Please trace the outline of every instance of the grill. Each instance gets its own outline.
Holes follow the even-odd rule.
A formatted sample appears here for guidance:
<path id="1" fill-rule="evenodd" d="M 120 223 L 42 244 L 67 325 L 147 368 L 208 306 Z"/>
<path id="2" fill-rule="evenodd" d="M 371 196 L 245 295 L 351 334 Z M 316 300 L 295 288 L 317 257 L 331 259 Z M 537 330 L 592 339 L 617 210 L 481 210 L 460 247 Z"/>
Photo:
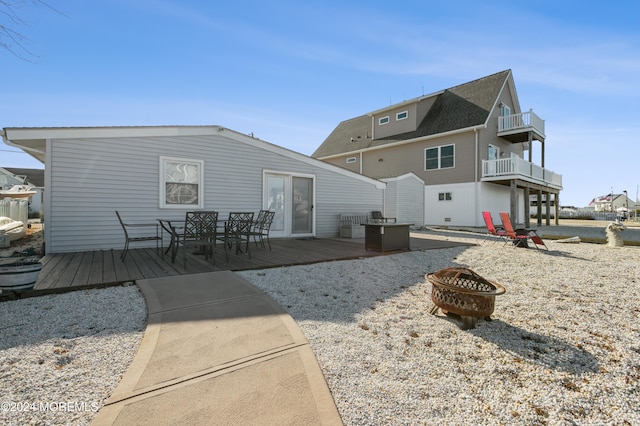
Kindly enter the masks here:
<path id="1" fill-rule="evenodd" d="M 446 314 L 454 314 L 462 317 L 463 329 L 474 328 L 478 318 L 484 318 L 490 321 L 490 315 L 494 312 L 495 296 L 505 293 L 506 289 L 502 285 L 485 279 L 470 269 L 462 268 L 445 268 L 433 273 L 427 274 L 426 278 L 432 285 L 431 298 L 435 306 L 431 313 L 436 314 L 438 307 Z"/>

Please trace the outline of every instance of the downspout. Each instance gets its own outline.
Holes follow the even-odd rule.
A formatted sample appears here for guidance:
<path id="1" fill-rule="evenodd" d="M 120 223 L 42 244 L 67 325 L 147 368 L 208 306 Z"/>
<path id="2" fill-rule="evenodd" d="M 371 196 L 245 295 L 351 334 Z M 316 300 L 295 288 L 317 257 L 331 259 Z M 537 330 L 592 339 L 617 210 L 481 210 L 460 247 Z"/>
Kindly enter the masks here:
<path id="1" fill-rule="evenodd" d="M 383 217 L 385 217 L 386 213 L 386 191 L 388 186 L 388 182 L 384 182 L 385 185 L 383 191 L 383 196 L 382 200 L 383 204 L 382 209 Z"/>
<path id="2" fill-rule="evenodd" d="M 359 163 L 359 168 L 360 168 L 359 172 L 362 176 L 363 172 L 363 162 L 362 164 L 363 158 L 363 153 L 364 152 L 360 151 L 359 156 L 360 156 Z"/>
<path id="3" fill-rule="evenodd" d="M 474 127 L 475 143 L 475 155 L 474 178 L 474 184 L 475 188 L 474 193 L 474 225 L 478 226 L 477 218 L 477 214 L 479 207 L 479 196 L 478 177 L 479 147 L 479 136 L 478 129 Z"/>

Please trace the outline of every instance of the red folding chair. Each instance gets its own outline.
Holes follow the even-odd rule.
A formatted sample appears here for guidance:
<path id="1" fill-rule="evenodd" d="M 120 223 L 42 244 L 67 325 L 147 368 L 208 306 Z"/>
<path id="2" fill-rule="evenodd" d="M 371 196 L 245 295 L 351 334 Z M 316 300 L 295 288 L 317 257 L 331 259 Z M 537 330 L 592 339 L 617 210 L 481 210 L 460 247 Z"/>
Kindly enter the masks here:
<path id="1" fill-rule="evenodd" d="M 495 226 L 490 212 L 484 210 L 482 213 L 487 229 L 488 234 L 487 239 L 491 236 L 495 236 L 499 237 L 502 241 L 508 242 L 507 237 L 507 233 L 501 228 L 499 229 Z M 498 240 L 494 240 L 494 242 L 496 241 Z"/>
<path id="2" fill-rule="evenodd" d="M 531 240 L 534 244 L 537 250 L 539 245 L 543 247 L 548 250 L 548 248 L 543 241 L 534 230 L 525 229 L 521 229 L 515 230 L 512 225 L 508 212 L 501 212 L 500 215 L 503 226 L 508 238 L 512 240 L 518 245 L 518 241 L 524 241 L 526 245 L 526 241 Z"/>

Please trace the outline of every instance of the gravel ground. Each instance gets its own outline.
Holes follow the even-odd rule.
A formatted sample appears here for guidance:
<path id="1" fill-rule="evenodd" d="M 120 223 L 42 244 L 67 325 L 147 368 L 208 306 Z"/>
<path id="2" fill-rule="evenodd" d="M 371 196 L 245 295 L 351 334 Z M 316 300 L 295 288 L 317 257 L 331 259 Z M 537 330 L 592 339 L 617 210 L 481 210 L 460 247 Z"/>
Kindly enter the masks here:
<path id="1" fill-rule="evenodd" d="M 547 240 L 550 252 L 519 248 L 485 241 L 482 235 L 450 231 L 424 233 L 430 237 L 480 244 L 475 246 L 407 253 L 371 258 L 238 273 L 266 291 L 292 315 L 312 346 L 345 425 L 479 424 L 556 425 L 591 424 L 640 424 L 640 247 L 613 248 L 595 244 L 565 244 Z M 97 410 L 113 391 L 135 354 L 145 328 L 146 314 L 144 302 L 135 285 L 39 297 L 0 303 L 0 393 L 3 402 L 0 424 L 90 424 Z M 480 320 L 473 330 L 461 330 L 459 321 L 441 313 L 431 315 L 430 286 L 424 274 L 453 266 L 468 267 L 485 278 L 503 284 L 508 291 L 497 298 L 492 321 Z"/>
<path id="2" fill-rule="evenodd" d="M 487 243 L 472 247 L 407 253 L 373 258 L 239 273 L 264 290 L 289 311 L 312 345 L 345 425 L 479 424 L 560 425 L 589 424 L 640 425 L 640 247 L 613 248 L 594 244 L 565 244 L 549 241 L 550 252 Z M 468 267 L 485 278 L 503 284 L 508 291 L 497 298 L 493 321 L 480 320 L 475 329 L 462 331 L 458 320 L 441 314 L 431 315 L 430 286 L 423 274 L 452 266 Z M 446 231 L 440 237 L 478 243 L 478 237 Z"/>

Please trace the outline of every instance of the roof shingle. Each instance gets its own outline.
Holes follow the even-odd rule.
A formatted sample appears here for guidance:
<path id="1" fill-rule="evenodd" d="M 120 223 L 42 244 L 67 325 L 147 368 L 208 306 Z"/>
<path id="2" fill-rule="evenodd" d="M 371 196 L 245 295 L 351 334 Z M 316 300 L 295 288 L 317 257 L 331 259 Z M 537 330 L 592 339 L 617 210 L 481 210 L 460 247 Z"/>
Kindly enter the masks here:
<path id="1" fill-rule="evenodd" d="M 352 119 L 341 122 L 313 154 L 312 156 L 318 158 L 375 147 L 461 129 L 468 128 L 486 123 L 490 113 L 511 71 L 506 70 L 501 72 L 447 89 L 436 95 L 435 101 L 416 130 L 388 137 L 373 140 L 371 136 L 372 117 L 366 114 Z"/>

